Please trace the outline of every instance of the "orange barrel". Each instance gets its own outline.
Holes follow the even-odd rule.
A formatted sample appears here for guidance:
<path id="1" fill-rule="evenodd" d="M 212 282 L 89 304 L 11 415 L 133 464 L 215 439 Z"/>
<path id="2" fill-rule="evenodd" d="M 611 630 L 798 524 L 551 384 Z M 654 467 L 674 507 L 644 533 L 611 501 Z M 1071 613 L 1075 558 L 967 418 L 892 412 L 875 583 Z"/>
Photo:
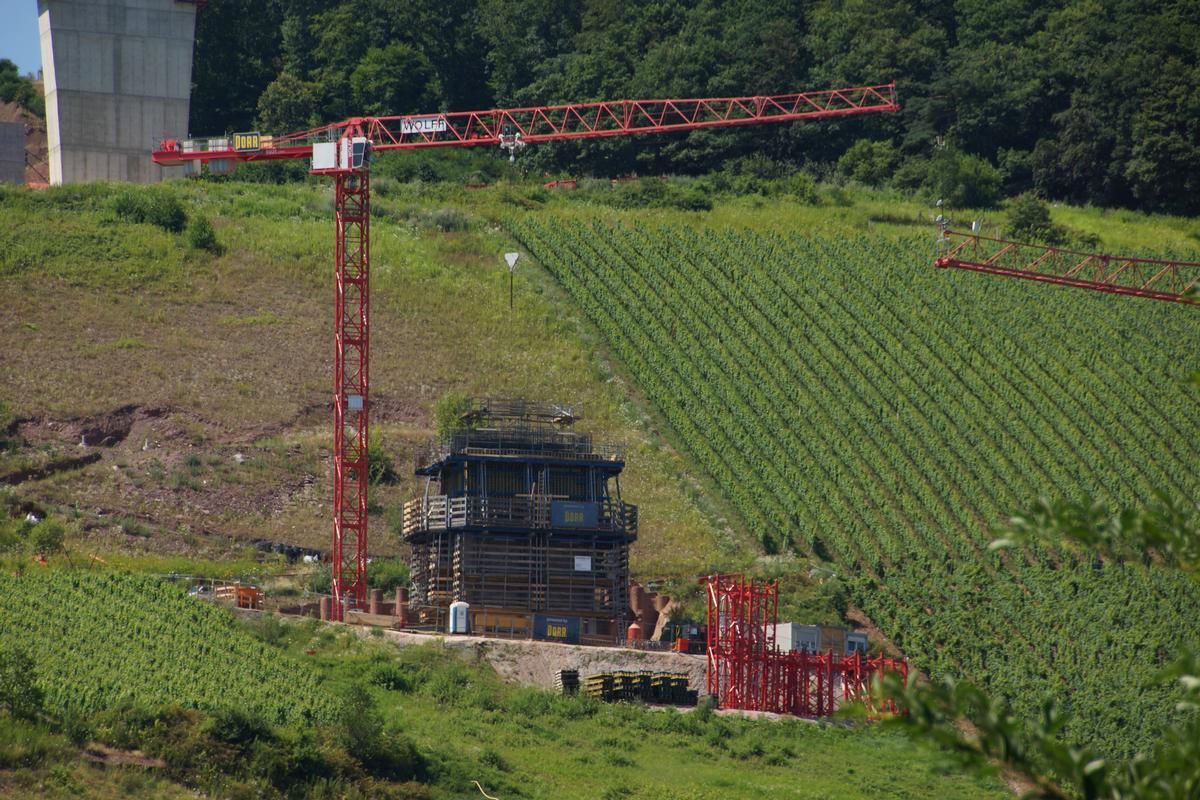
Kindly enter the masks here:
<path id="1" fill-rule="evenodd" d="M 323 621 L 327 621 L 330 619 L 331 605 L 331 597 L 321 597 L 319 603 L 319 618 Z"/>
<path id="2" fill-rule="evenodd" d="M 382 601 L 382 589 L 372 589 L 370 594 L 369 605 L 369 614 L 377 615 L 381 613 L 380 609 Z"/>
<path id="3" fill-rule="evenodd" d="M 635 642 L 643 639 L 643 629 L 641 625 L 635 622 L 628 626 L 626 634 L 627 642 Z"/>

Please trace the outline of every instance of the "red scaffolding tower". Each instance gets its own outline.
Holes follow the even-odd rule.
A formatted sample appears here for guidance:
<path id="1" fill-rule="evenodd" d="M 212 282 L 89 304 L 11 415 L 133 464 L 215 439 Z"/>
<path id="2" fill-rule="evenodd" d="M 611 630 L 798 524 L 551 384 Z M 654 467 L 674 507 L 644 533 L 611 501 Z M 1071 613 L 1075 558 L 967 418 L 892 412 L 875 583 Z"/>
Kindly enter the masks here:
<path id="1" fill-rule="evenodd" d="M 881 657 L 865 658 L 858 651 L 849 656 L 839 653 L 780 652 L 775 643 L 778 603 L 778 586 L 776 582 L 755 583 L 737 575 L 715 575 L 704 579 L 708 604 L 707 690 L 723 708 L 781 713 L 811 717 L 830 717 L 842 706 L 861 702 L 872 716 L 896 711 L 892 704 L 874 695 L 875 678 L 892 672 L 907 680 L 908 668 L 906 660 Z"/>

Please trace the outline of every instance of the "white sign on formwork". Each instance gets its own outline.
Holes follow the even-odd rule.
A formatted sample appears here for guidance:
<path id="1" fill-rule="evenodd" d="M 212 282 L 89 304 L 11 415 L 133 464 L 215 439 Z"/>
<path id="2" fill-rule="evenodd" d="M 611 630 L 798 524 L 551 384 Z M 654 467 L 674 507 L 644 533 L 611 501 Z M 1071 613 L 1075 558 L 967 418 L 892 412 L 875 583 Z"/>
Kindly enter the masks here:
<path id="1" fill-rule="evenodd" d="M 582 556 L 576 555 L 574 557 L 575 567 L 575 571 L 586 571 L 590 572 L 592 569 L 592 560 L 590 556 Z"/>
<path id="2" fill-rule="evenodd" d="M 419 117 L 405 118 L 401 120 L 401 134 L 424 134 L 445 132 L 448 124 L 443 116 L 432 116 L 430 117 Z"/>

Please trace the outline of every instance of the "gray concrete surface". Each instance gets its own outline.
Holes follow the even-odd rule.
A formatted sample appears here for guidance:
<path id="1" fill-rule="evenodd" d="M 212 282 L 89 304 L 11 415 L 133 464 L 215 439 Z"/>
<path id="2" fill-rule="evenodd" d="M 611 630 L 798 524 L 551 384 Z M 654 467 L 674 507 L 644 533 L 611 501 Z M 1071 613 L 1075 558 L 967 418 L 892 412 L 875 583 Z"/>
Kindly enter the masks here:
<path id="1" fill-rule="evenodd" d="M 0 122 L 0 182 L 24 184 L 25 158 L 25 124 L 21 122 Z"/>
<path id="2" fill-rule="evenodd" d="M 39 26 L 45 94 L 51 184 L 112 180 L 151 183 L 173 174 L 151 163 L 150 153 L 162 138 L 187 135 L 196 5 L 172 0 L 38 0 Z"/>

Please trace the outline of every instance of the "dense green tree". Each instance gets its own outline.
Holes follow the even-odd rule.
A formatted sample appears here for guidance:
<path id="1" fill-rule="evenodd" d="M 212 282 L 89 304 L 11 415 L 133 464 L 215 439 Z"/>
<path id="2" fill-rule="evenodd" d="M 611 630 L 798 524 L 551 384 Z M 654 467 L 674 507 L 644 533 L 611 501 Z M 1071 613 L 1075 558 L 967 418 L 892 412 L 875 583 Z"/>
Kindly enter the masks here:
<path id="1" fill-rule="evenodd" d="M 1048 205 L 1034 194 L 1026 193 L 1014 199 L 1009 206 L 1009 219 L 1004 234 L 1025 242 L 1034 242 L 1052 245 L 1062 244 L 1065 239 L 1065 230 L 1052 222 Z"/>
<path id="2" fill-rule="evenodd" d="M 241 0 L 213 0 L 198 17 L 192 128 L 202 135 L 246 127 L 256 118 L 266 128 L 290 130 L 363 113 L 468 109 L 647 96 L 724 96 L 897 82 L 901 113 L 811 124 L 700 131 L 645 140 L 613 139 L 560 143 L 531 149 L 522 159 L 528 168 L 599 174 L 713 172 L 726 162 L 759 151 L 777 163 L 829 170 L 860 140 L 891 142 L 898 154 L 893 185 L 923 185 L 934 143 L 943 142 L 977 160 L 954 165 L 975 172 L 974 183 L 990 184 L 994 168 L 1003 191 L 1012 195 L 1034 189 L 1047 198 L 1184 213 L 1200 210 L 1200 94 L 1200 5 L 1188 0 L 882 0 L 647 0 L 636 4 L 620 0 L 409 0 L 273 0 L 255 6 Z M 0 67 L 0 90 L 11 76 Z M 888 177 L 876 168 L 872 181 Z"/>
<path id="3" fill-rule="evenodd" d="M 947 146 L 938 150 L 930 161 L 922 186 L 931 198 L 941 199 L 952 208 L 984 208 L 994 206 L 1000 198 L 1000 173 L 984 159 Z"/>
<path id="4" fill-rule="evenodd" d="M 880 185 L 890 180 L 898 160 L 898 155 L 893 145 L 888 141 L 873 142 L 865 139 L 857 142 L 839 159 L 837 167 L 838 173 L 847 178 L 869 185 Z"/>
<path id="5" fill-rule="evenodd" d="M 379 116 L 437 111 L 441 96 L 441 85 L 428 58 L 421 52 L 407 44 L 393 43 L 381 48 L 370 48 L 352 71 L 349 82 L 357 114 Z"/>
<path id="6" fill-rule="evenodd" d="M 35 89 L 33 83 L 29 78 L 20 75 L 16 64 L 7 58 L 0 60 L 0 100 L 20 105 L 38 116 L 45 116 L 44 100 L 40 93 Z"/>
<path id="7" fill-rule="evenodd" d="M 225 132 L 250 129 L 255 118 L 260 95 L 277 75 L 281 17 L 274 4 L 242 0 L 222 0 L 208 4 L 197 14 L 189 124 L 191 134 L 202 136 L 218 135 Z"/>
<path id="8" fill-rule="evenodd" d="M 582 5 L 574 0 L 481 0 L 476 13 L 478 33 L 486 50 L 484 58 L 488 86 L 496 103 L 500 105 L 519 104 L 525 102 L 520 93 L 532 83 L 539 69 L 548 61 L 574 48 L 574 41 L 582 23 Z"/>
<path id="9" fill-rule="evenodd" d="M 257 105 L 257 126 L 265 132 L 281 134 L 302 130 L 320 123 L 317 105 L 317 94 L 314 85 L 301 80 L 291 73 L 283 72 L 269 84 L 259 98 Z"/>

